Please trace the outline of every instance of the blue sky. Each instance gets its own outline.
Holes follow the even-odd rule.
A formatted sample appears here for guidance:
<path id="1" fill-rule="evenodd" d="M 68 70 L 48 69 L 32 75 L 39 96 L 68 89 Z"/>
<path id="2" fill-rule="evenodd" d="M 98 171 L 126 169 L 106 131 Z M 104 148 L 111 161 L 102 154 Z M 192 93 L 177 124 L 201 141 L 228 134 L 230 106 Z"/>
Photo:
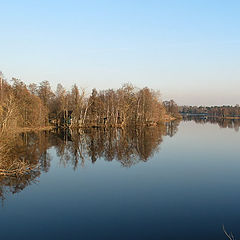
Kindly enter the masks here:
<path id="1" fill-rule="evenodd" d="M 22 79 L 25 83 L 40 82 L 47 79 L 54 87 L 60 82 L 69 90 L 74 83 L 90 92 L 94 86 L 98 89 L 117 88 L 128 81 L 139 87 L 147 86 L 161 91 L 163 100 L 173 98 L 180 104 L 215 105 L 240 103 L 240 29 L 240 1 L 208 0 L 178 0 L 153 1 L 149 0 L 94 1 L 52 0 L 30 1 L 24 0 L 6 1 L 0 0 L 0 69 L 8 79 L 15 77 Z"/>

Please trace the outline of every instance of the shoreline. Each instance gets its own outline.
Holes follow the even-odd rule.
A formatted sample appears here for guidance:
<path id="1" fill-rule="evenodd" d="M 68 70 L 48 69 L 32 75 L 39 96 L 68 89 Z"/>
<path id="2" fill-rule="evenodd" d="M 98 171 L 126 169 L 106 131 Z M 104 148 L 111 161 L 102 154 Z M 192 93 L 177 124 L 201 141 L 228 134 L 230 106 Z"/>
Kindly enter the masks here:
<path id="1" fill-rule="evenodd" d="M 162 125 L 162 124 L 178 120 L 182 120 L 182 118 L 173 117 L 171 116 L 166 116 L 163 121 L 156 122 L 152 123 L 139 124 L 135 125 L 124 125 L 120 124 L 112 125 L 106 125 L 102 124 L 98 125 L 92 124 L 81 126 L 76 126 L 72 125 L 66 126 L 57 126 L 53 125 L 41 127 L 25 127 L 13 129 L 7 131 L 1 134 L 14 133 L 12 134 L 18 133 L 33 132 L 46 131 L 50 131 L 56 129 L 75 129 L 94 128 L 112 128 L 139 127 L 156 127 Z"/>

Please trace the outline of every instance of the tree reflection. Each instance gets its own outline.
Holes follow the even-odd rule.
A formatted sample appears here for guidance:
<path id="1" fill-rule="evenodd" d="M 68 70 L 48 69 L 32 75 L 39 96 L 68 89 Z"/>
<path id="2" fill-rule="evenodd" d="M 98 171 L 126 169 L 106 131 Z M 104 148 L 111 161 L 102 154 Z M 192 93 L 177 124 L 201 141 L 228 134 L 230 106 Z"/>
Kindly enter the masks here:
<path id="1" fill-rule="evenodd" d="M 69 164 L 73 166 L 75 170 L 80 162 L 83 167 L 86 159 L 90 159 L 93 164 L 99 159 L 102 158 L 108 161 L 116 160 L 120 162 L 123 167 L 130 167 L 135 164 L 142 161 L 147 161 L 155 152 L 159 150 L 160 145 L 163 140 L 163 136 L 167 135 L 172 136 L 176 133 L 179 122 L 175 121 L 161 126 L 155 127 L 129 128 L 89 128 L 71 131 L 65 130 L 58 134 L 61 140 L 56 147 L 58 155 L 60 158 L 61 164 L 65 166 Z"/>
<path id="2" fill-rule="evenodd" d="M 90 160 L 93 163 L 100 159 L 107 161 L 111 161 L 115 160 L 121 163 L 122 167 L 129 167 L 140 162 L 146 162 L 155 152 L 159 150 L 163 137 L 167 135 L 172 136 L 176 133 L 179 122 L 172 122 L 162 126 L 154 127 L 130 128 L 89 128 L 74 130 L 67 129 L 57 130 L 53 132 L 25 133 L 13 136 L 5 141 L 0 140 L 0 195 L 3 200 L 8 193 L 14 194 L 20 192 L 26 187 L 37 182 L 42 172 L 48 172 L 50 167 L 51 159 L 48 149 L 54 147 L 62 165 L 64 166 L 71 165 L 75 171 L 80 166 L 84 166 L 86 161 Z M 18 166 L 13 169 L 14 165 Z M 6 146 L 5 151 L 3 146 Z"/>
<path id="3" fill-rule="evenodd" d="M 0 195 L 4 200 L 6 193 L 15 193 L 19 192 L 29 185 L 36 182 L 42 171 L 47 172 L 50 166 L 50 158 L 47 149 L 51 146 L 50 141 L 51 140 L 50 133 L 46 132 L 41 132 L 37 133 L 23 133 L 10 136 L 0 141 L 0 170 L 1 168 L 0 177 Z"/>
<path id="4" fill-rule="evenodd" d="M 219 118 L 203 116 L 199 116 L 197 115 L 195 116 L 183 116 L 183 121 L 190 121 L 192 120 L 197 123 L 202 124 L 208 123 L 215 124 L 219 124 L 217 125 L 221 128 L 231 128 L 238 132 L 240 127 L 240 121 L 239 119 L 235 119 Z"/>

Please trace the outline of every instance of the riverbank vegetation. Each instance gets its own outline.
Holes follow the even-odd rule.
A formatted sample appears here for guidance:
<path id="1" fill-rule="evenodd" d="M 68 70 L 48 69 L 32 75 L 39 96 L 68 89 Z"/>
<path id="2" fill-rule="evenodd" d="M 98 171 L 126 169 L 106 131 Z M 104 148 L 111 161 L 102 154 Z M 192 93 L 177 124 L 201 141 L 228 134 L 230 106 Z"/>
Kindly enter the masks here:
<path id="1" fill-rule="evenodd" d="M 120 88 L 115 90 L 111 89 L 100 91 L 93 89 L 91 94 L 88 96 L 84 89 L 79 89 L 75 84 L 69 92 L 59 83 L 55 92 L 53 91 L 48 81 L 43 81 L 39 85 L 35 84 L 27 85 L 18 79 L 14 78 L 9 82 L 3 78 L 0 73 L 0 182 L 11 179 L 18 183 L 23 178 L 26 185 L 30 176 L 34 176 L 33 179 L 39 174 L 39 163 L 35 160 L 43 157 L 45 151 L 40 151 L 25 143 L 25 137 L 27 133 L 33 131 L 52 130 L 53 128 L 64 129 L 64 131 L 74 130 L 76 132 L 79 128 L 90 129 L 89 127 L 97 127 L 102 134 L 103 130 L 105 137 L 114 133 L 120 136 L 116 127 L 129 128 L 120 133 L 127 138 L 131 138 L 129 132 L 136 132 L 140 135 L 148 135 L 142 127 L 149 126 L 162 126 L 164 122 L 175 118 L 175 113 L 171 107 L 176 104 L 172 101 L 168 105 L 162 103 L 159 92 L 148 88 L 139 89 L 134 87 L 130 84 L 125 84 Z M 122 155 L 123 161 L 128 160 L 125 165 L 129 164 L 127 154 L 134 154 L 133 147 L 126 147 L 127 153 L 124 153 L 124 148 L 117 154 Z M 141 157 L 146 159 L 152 151 L 151 147 L 147 154 L 145 150 Z M 153 133 L 158 133 L 159 128 L 148 132 L 151 137 Z M 116 130 L 109 130 L 105 132 L 106 127 L 114 127 Z M 127 140 L 121 137 L 122 141 L 115 141 L 124 144 Z M 158 141 L 153 147 L 154 149 L 159 143 Z M 95 134 L 94 138 L 100 135 Z M 102 138 L 102 142 L 107 141 Z M 144 147 L 148 143 L 143 143 Z M 141 147 L 137 150 L 141 152 Z M 73 136 L 79 136 L 74 133 Z M 26 146 L 30 146 L 27 150 Z M 7 185 L 11 185 L 10 181 Z"/>
<path id="2" fill-rule="evenodd" d="M 103 126 L 118 127 L 148 125 L 156 125 L 168 120 L 171 120 L 176 117 L 176 110 L 177 106 L 173 101 L 162 103 L 159 92 L 146 87 L 142 89 L 135 88 L 130 84 L 125 84 L 120 88 L 116 90 L 111 89 L 100 91 L 93 89 L 89 97 L 83 89 L 79 89 L 75 84 L 69 92 L 60 84 L 58 83 L 56 91 L 52 91 L 51 87 L 48 81 L 42 81 L 39 85 L 33 84 L 27 85 L 18 79 L 13 78 L 11 83 L 1 78 L 0 91 L 0 134 L 19 129 L 41 129 L 49 126 L 78 128 L 81 127 L 99 127 Z"/>

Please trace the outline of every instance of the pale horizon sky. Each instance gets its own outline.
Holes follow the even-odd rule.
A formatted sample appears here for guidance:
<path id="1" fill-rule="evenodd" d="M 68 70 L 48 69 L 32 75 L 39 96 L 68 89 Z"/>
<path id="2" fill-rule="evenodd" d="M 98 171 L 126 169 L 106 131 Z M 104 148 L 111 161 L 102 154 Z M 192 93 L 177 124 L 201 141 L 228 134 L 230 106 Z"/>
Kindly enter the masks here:
<path id="1" fill-rule="evenodd" d="M 161 91 L 163 100 L 173 99 L 180 105 L 231 105 L 240 104 L 240 69 L 239 65 L 240 61 L 240 1 L 208 0 L 193 0 L 152 1 L 128 0 L 114 1 L 98 0 L 86 1 L 62 0 L 20 1 L 14 0 L 4 1 L 0 0 L 0 34 L 0 69 L 9 81 L 13 76 L 19 78 L 27 84 L 34 82 L 38 83 L 47 79 L 55 89 L 58 82 L 68 89 L 75 83 L 80 87 L 86 88 L 90 92 L 92 88 L 102 89 L 119 88 L 124 83 L 129 82 L 136 86 L 141 88 L 146 86 Z"/>

